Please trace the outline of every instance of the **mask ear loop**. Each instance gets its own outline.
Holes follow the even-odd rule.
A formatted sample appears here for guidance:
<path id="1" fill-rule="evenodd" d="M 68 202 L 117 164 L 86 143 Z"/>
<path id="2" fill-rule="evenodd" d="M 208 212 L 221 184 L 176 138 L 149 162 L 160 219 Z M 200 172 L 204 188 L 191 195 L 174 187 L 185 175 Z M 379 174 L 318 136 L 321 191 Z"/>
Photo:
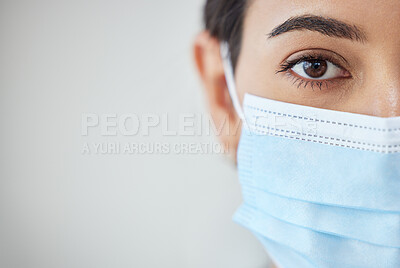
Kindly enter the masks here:
<path id="1" fill-rule="evenodd" d="M 234 78 L 233 69 L 230 57 L 229 46 L 227 42 L 222 42 L 220 45 L 220 50 L 223 64 L 226 81 L 228 88 L 229 93 L 235 110 L 239 117 L 242 121 L 245 121 L 244 113 L 240 104 L 236 89 Z"/>

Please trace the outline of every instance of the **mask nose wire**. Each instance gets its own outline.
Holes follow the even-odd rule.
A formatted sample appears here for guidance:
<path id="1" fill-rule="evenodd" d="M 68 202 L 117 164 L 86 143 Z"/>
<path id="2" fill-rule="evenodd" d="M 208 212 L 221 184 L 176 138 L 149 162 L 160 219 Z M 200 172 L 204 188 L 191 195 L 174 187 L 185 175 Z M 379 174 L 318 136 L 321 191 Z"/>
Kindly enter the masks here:
<path id="1" fill-rule="evenodd" d="M 226 42 L 222 42 L 220 45 L 220 51 L 221 53 L 224 70 L 226 80 L 228 88 L 229 93 L 235 110 L 240 119 L 244 121 L 245 120 L 243 111 L 239 101 L 238 95 L 236 89 L 234 78 L 233 69 L 230 57 L 229 46 Z"/>

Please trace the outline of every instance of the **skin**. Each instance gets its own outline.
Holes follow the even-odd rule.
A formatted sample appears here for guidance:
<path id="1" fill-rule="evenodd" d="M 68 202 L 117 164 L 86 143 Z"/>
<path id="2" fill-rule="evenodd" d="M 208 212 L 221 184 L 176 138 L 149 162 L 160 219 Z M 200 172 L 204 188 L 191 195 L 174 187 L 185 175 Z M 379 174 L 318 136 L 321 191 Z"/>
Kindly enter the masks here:
<path id="1" fill-rule="evenodd" d="M 241 103 L 245 93 L 251 94 L 280 101 L 321 108 L 382 117 L 400 116 L 400 1 L 396 0 L 324 0 L 318 1 L 296 0 L 284 0 L 278 1 L 252 0 L 246 13 L 244 24 L 242 46 L 235 72 L 235 79 L 238 95 Z M 194 58 L 202 82 L 204 86 L 210 110 L 216 125 L 224 126 L 229 131 L 223 131 L 219 138 L 224 145 L 235 155 L 240 133 L 237 128 L 238 118 L 231 102 L 227 88 L 217 40 L 209 35 L 207 31 L 203 31 L 197 37 L 194 44 Z M 327 36 L 315 31 L 305 30 L 295 30 L 269 38 L 268 34 L 276 27 L 292 17 L 306 14 L 327 17 L 355 26 L 365 34 L 365 40 L 361 42 L 339 37 Z M 307 54 L 320 54 L 336 61 L 342 67 L 336 70 L 341 76 L 326 80 L 321 87 L 312 84 L 309 78 L 300 84 L 302 77 L 291 70 L 277 73 L 281 66 L 286 61 Z"/>

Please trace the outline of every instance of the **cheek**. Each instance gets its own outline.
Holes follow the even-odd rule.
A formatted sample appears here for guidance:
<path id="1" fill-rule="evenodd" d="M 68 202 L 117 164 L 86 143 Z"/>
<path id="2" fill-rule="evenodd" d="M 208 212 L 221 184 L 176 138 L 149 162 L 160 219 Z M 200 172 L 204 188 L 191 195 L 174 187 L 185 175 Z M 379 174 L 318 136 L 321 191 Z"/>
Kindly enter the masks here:
<path id="1" fill-rule="evenodd" d="M 279 86 L 279 81 L 275 79 L 274 75 L 275 71 L 272 67 L 274 64 L 266 64 L 262 62 L 260 58 L 263 57 L 258 54 L 253 50 L 249 52 L 245 50 L 242 50 L 238 63 L 235 76 L 238 93 L 241 100 L 242 100 L 245 93 L 267 98 L 272 98 L 276 97 L 276 93 L 280 91 L 278 90 Z"/>
<path id="2" fill-rule="evenodd" d="M 282 73 L 276 74 L 277 69 L 274 62 L 280 62 L 273 59 L 265 60 L 263 56 L 255 56 L 248 53 L 244 52 L 237 66 L 236 73 L 236 83 L 238 92 L 241 100 L 245 93 L 246 93 L 269 99 L 306 105 L 314 104 L 318 104 L 318 99 L 321 103 L 325 103 L 324 98 L 328 99 L 328 98 L 332 99 L 332 96 L 322 97 L 319 91 L 313 90 L 307 90 L 301 87 L 292 86 L 294 80 L 286 74 Z"/>

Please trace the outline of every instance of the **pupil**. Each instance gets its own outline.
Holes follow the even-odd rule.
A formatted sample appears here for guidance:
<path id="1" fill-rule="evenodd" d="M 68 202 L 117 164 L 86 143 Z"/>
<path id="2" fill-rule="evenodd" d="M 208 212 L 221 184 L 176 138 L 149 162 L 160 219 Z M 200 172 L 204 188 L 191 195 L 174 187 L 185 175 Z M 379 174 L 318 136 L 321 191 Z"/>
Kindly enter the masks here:
<path id="1" fill-rule="evenodd" d="M 323 60 L 309 60 L 304 62 L 303 67 L 304 70 L 307 75 L 313 78 L 317 78 L 321 77 L 326 73 L 327 69 L 327 62 Z"/>
<path id="2" fill-rule="evenodd" d="M 314 69 L 318 69 L 320 67 L 320 63 L 316 62 L 317 63 L 313 63 L 313 67 Z"/>

